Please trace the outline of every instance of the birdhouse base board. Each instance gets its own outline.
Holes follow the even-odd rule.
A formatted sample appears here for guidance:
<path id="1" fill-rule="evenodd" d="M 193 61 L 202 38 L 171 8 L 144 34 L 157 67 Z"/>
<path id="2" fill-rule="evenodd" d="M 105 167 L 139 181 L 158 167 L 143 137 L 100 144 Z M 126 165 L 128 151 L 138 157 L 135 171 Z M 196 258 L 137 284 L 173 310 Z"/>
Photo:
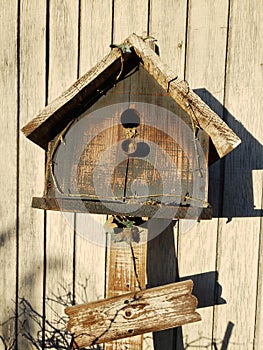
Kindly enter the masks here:
<path id="1" fill-rule="evenodd" d="M 47 210 L 70 212 L 78 212 L 114 215 L 127 215 L 137 217 L 153 217 L 163 219 L 193 219 L 197 220 L 212 219 L 212 210 L 211 206 L 203 208 L 203 207 L 176 205 L 152 204 L 143 204 L 139 206 L 136 204 L 130 204 L 118 202 L 118 203 L 106 201 L 92 200 L 80 198 L 57 198 L 33 197 L 32 203 L 32 207 Z"/>

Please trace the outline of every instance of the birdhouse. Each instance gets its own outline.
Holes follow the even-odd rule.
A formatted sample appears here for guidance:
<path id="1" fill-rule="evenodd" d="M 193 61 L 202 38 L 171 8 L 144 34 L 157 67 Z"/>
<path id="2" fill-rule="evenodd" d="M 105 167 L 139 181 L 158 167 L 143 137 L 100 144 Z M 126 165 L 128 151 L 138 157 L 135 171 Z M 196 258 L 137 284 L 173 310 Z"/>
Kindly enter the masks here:
<path id="1" fill-rule="evenodd" d="M 146 289 L 146 268 L 147 239 L 143 240 L 135 226 L 137 218 L 178 219 L 211 219 L 212 211 L 208 201 L 208 170 L 209 146 L 212 141 L 219 157 L 223 157 L 239 144 L 240 140 L 228 126 L 192 91 L 187 82 L 182 80 L 164 63 L 150 46 L 147 40 L 132 34 L 120 45 L 114 45 L 109 54 L 24 127 L 23 131 L 28 138 L 47 151 L 46 172 L 43 198 L 33 198 L 32 207 L 50 210 L 104 214 L 110 214 L 104 227 L 111 236 L 109 259 L 110 270 L 106 299 L 67 308 L 66 312 L 69 317 L 68 329 L 73 335 L 73 349 L 138 335 L 148 332 L 157 331 L 200 320 L 200 315 L 196 312 L 197 300 L 192 294 L 192 280 L 154 288 Z M 121 276 L 124 270 L 131 280 L 125 286 Z M 117 234 L 114 229 L 119 229 L 113 218 L 124 226 Z M 111 290 L 111 284 L 118 284 L 118 294 Z M 127 292 L 120 295 L 120 291 Z"/>
<path id="2" fill-rule="evenodd" d="M 208 163 L 210 138 L 220 158 L 224 156 L 239 144 L 240 140 L 228 126 L 192 91 L 187 82 L 179 79 L 142 38 L 132 34 L 120 45 L 113 48 L 107 56 L 69 88 L 23 128 L 24 135 L 47 151 L 46 173 L 43 198 L 33 198 L 33 207 L 52 210 L 128 215 L 136 217 L 211 219 L 212 213 L 208 200 Z"/>

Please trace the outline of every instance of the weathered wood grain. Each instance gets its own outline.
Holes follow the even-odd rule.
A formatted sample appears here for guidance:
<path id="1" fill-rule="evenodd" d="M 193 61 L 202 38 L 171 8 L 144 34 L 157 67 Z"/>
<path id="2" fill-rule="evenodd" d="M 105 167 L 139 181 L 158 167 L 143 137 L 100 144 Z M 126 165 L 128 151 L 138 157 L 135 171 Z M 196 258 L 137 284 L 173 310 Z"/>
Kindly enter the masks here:
<path id="1" fill-rule="evenodd" d="M 193 89 L 199 88 L 207 102 L 212 109 L 216 107 L 209 98 L 209 94 L 213 95 L 215 99 L 223 103 L 224 83 L 225 56 L 227 35 L 227 25 L 228 1 L 211 1 L 189 1 L 188 16 L 187 51 L 186 56 L 185 78 Z M 198 275 L 200 279 L 198 285 L 199 290 L 203 290 L 200 302 L 204 305 L 215 293 L 215 286 L 216 280 L 216 252 L 218 219 L 215 218 L 211 221 L 207 222 L 193 223 L 182 220 L 180 223 L 180 232 L 178 250 L 179 269 L 180 277 Z M 183 332 L 184 346 L 186 348 L 191 344 L 195 347 L 201 347 L 210 346 L 212 342 L 213 332 L 213 306 L 200 309 L 200 313 L 202 316 L 202 322 L 192 325 L 182 327 Z M 218 195 L 218 189 L 220 181 L 219 163 L 213 165 L 213 169 L 209 168 L 210 183 L 209 190 Z M 215 110 L 219 116 L 223 116 L 223 105 Z M 214 205 L 219 199 L 209 197 Z M 224 308 L 224 305 L 218 307 Z"/>
<path id="2" fill-rule="evenodd" d="M 54 197 L 55 188 L 66 210 L 79 211 L 84 203 L 82 211 L 98 212 L 101 207 L 104 213 L 111 213 L 110 209 L 106 211 L 98 201 L 112 201 L 111 205 L 117 204 L 116 211 L 124 212 L 126 204 L 121 202 L 125 199 L 129 203 L 144 203 L 150 198 L 161 201 L 167 204 L 174 203 L 174 211 L 170 216 L 170 210 L 173 206 L 163 208 L 162 213 L 165 217 L 176 217 L 176 203 L 186 206 L 178 214 L 180 218 L 184 211 L 186 217 L 188 206 L 199 207 L 208 207 L 207 200 L 207 172 L 208 136 L 203 132 L 199 130 L 198 139 L 202 134 L 202 141 L 198 151 L 193 136 L 194 131 L 189 117 L 167 93 L 146 71 L 143 66 L 124 80 L 120 82 L 98 101 L 86 112 L 81 115 L 78 122 L 73 124 L 63 136 L 63 142 L 58 138 L 59 143 L 58 147 L 54 146 L 49 152 L 48 171 L 54 174 L 50 177 L 47 194 L 41 203 L 53 206 L 47 197 Z M 136 146 L 136 151 L 129 156 L 129 161 L 123 146 L 127 140 L 127 129 L 121 122 L 122 114 L 135 109 L 139 119 L 136 130 L 137 134 L 132 144 Z M 198 183 L 193 184 L 194 174 L 202 169 L 202 177 L 198 177 Z M 196 211 L 195 218 L 199 217 L 198 208 L 189 210 L 189 219 Z M 199 162 L 195 160 L 200 153 Z M 34 207 L 38 201 L 34 200 Z"/>
<path id="3" fill-rule="evenodd" d="M 74 247 L 74 230 L 72 216 L 75 214 L 70 214 L 71 224 L 67 222 L 60 212 L 48 212 L 46 220 L 46 287 L 46 319 L 54 326 L 59 329 L 63 329 L 65 325 L 58 322 L 63 312 L 63 307 L 59 301 L 68 295 L 68 302 L 73 302 L 73 275 L 74 267 L 73 263 Z M 75 81 L 77 77 L 78 33 L 78 1 L 74 0 L 59 0 L 50 2 L 49 17 L 49 67 L 48 98 L 50 102 L 52 100 L 63 92 L 65 88 Z M 48 347 L 50 340 L 47 332 L 44 347 Z M 47 331 L 51 330 L 47 325 Z"/>
<path id="4" fill-rule="evenodd" d="M 256 177 L 252 184 L 251 170 L 262 171 L 262 125 L 260 112 L 262 108 L 262 22 L 261 18 L 262 6 L 258 0 L 238 1 L 230 1 L 231 13 L 228 54 L 226 108 L 230 111 L 226 122 L 243 141 L 239 148 L 226 158 L 226 182 L 223 207 L 224 217 L 219 223 L 218 249 L 215 253 L 210 233 L 213 238 L 216 221 L 198 224 L 187 234 L 180 236 L 181 265 L 181 274 L 193 275 L 213 268 L 213 260 L 217 259 L 219 278 L 227 304 L 216 306 L 214 322 L 213 340 L 211 334 L 211 309 L 201 310 L 204 322 L 184 326 L 184 335 L 193 336 L 199 332 L 198 337 L 206 336 L 210 339 L 184 344 L 192 348 L 213 346 L 224 349 L 261 349 L 263 341 L 262 322 L 262 241 L 259 249 L 259 241 L 263 226 L 260 212 L 251 207 L 251 199 L 256 192 L 259 197 L 262 190 L 261 176 Z M 0 225 L 1 296 L 0 321 L 4 334 L 8 337 L 8 324 L 1 324 L 14 312 L 16 293 L 16 277 L 19 278 L 21 291 L 29 290 L 30 281 L 34 279 L 29 271 L 36 271 L 37 263 L 29 269 L 30 262 L 24 268 L 21 261 L 26 261 L 23 250 L 28 254 L 32 266 L 31 257 L 38 254 L 32 251 L 42 244 L 35 241 L 41 229 L 41 213 L 29 214 L 21 208 L 29 208 L 28 200 L 32 193 L 38 195 L 39 187 L 36 183 L 34 165 L 39 166 L 40 159 L 30 157 L 37 148 L 24 140 L 20 140 L 20 172 L 17 166 L 17 130 L 36 113 L 41 106 L 43 94 L 42 72 L 36 72 L 35 81 L 29 72 L 39 68 L 45 59 L 45 48 L 38 46 L 43 38 L 40 29 L 44 13 L 27 17 L 27 9 L 42 7 L 45 1 L 20 1 L 21 17 L 21 47 L 24 51 L 20 66 L 25 75 L 19 82 L 23 88 L 20 97 L 21 120 L 19 125 L 17 117 L 17 57 L 18 0 L 0 1 L 1 8 L 0 83 L 2 93 L 0 98 L 1 116 L 0 146 L 2 151 L 0 159 L 1 171 L 0 182 L 2 191 L 1 200 L 2 219 Z M 225 16 L 225 2 L 208 1 L 189 1 L 188 43 L 186 77 L 192 88 L 206 88 L 221 104 L 223 100 L 222 77 L 223 55 L 222 44 L 226 29 L 223 24 Z M 51 38 L 49 100 L 55 98 L 77 78 L 77 53 L 76 34 L 78 27 L 75 1 L 53 1 L 49 2 L 51 7 Z M 151 12 L 150 31 L 158 40 L 162 60 L 169 65 L 182 78 L 184 70 L 183 61 L 186 0 L 167 1 L 151 0 L 150 4 Z M 71 289 L 73 279 L 68 275 L 78 274 L 88 254 L 84 248 L 79 255 L 83 255 L 75 272 L 73 268 L 73 255 L 71 247 L 65 246 L 65 242 L 72 239 L 72 231 L 57 223 L 59 218 L 55 215 L 48 231 L 54 235 L 48 249 L 47 291 L 57 294 L 58 286 L 57 281 L 66 278 Z M 108 7 L 105 1 L 81 1 L 83 14 L 93 11 L 86 26 L 84 16 L 80 30 L 80 75 L 90 68 L 88 62 L 96 63 L 103 56 L 106 43 L 94 49 L 89 40 L 96 41 L 96 32 L 100 32 L 99 37 L 110 35 L 106 28 L 110 15 L 97 17 L 95 9 Z M 140 4 L 133 10 L 137 15 L 128 17 L 129 25 L 125 25 L 127 10 L 134 8 L 131 2 L 115 1 L 115 16 L 121 15 L 120 25 L 116 24 L 114 42 L 119 43 L 133 31 L 142 34 L 141 23 L 145 24 L 145 16 L 140 17 Z M 20 240 L 21 276 L 16 276 L 16 250 L 17 180 L 23 192 L 19 195 L 20 231 L 23 235 Z M 164 277 L 173 275 L 175 266 L 163 259 L 154 277 L 160 281 L 162 268 Z M 70 16 L 54 16 L 53 9 L 63 3 L 69 8 Z M 94 290 L 95 277 L 88 298 L 95 298 L 100 292 L 101 282 L 98 278 L 98 288 Z M 174 349 L 173 337 L 166 347 L 160 347 L 160 343 L 155 344 L 156 349 Z M 46 303 L 47 319 L 55 320 L 48 308 L 54 304 Z M 205 92 L 204 100 L 213 108 L 213 99 Z M 167 244 L 159 239 L 160 248 L 164 257 Z M 37 294 L 40 290 L 28 294 L 34 296 L 34 307 L 38 301 Z M 214 195 L 220 183 L 222 176 L 216 178 Z M 75 240 L 79 251 L 83 240 Z M 31 68 L 24 65 L 26 60 L 33 63 Z M 25 168 L 25 159 L 30 161 L 31 167 Z M 68 33 L 64 30 L 65 22 L 69 23 Z M 177 46 L 182 41 L 182 56 Z M 241 121 L 243 125 L 232 119 L 231 115 Z M 56 312 L 63 316 L 63 311 L 60 307 Z M 55 31 L 59 40 L 54 43 Z M 97 228 L 95 224 L 92 229 L 96 235 Z M 133 21 L 139 29 L 131 27 Z M 220 105 L 216 112 L 221 116 Z M 34 46 L 39 51 L 30 52 Z M 25 57 L 27 49 L 31 57 Z M 29 91 L 24 89 L 27 82 Z M 198 259 L 194 258 L 199 249 Z M 61 47 L 67 47 L 63 53 Z M 156 252 L 154 246 L 151 255 Z M 27 281 L 22 274 L 27 274 Z M 22 347 L 19 339 L 18 348 Z M 32 236 L 33 243 L 28 242 Z M 142 9 L 147 8 L 144 2 Z M 168 256 L 169 262 L 174 261 Z M 215 215 L 221 214 L 216 210 Z M 55 268 L 56 274 L 51 273 Z M 36 57 L 40 60 L 37 64 Z"/>
<path id="5" fill-rule="evenodd" d="M 19 267 L 18 294 L 20 298 L 25 298 L 31 305 L 33 309 L 41 315 L 43 314 L 43 288 L 44 252 L 43 246 L 44 240 L 44 213 L 31 208 L 31 199 L 34 194 L 41 195 L 43 191 L 44 171 L 44 151 L 34 145 L 21 134 L 19 149 L 19 236 Z M 30 121 L 32 115 L 36 114 L 45 104 L 45 54 L 46 16 L 46 1 L 36 2 L 20 1 L 20 16 L 20 116 L 20 125 L 23 125 Z M 36 340 L 41 329 L 33 321 L 30 316 L 33 315 L 26 315 L 27 323 L 27 332 Z M 18 340 L 18 347 L 23 348 L 30 348 L 33 344 L 20 334 Z"/>
<path id="6" fill-rule="evenodd" d="M 256 344 L 253 345 L 256 302 L 256 298 L 261 296 L 257 293 L 259 238 L 261 233 L 260 218 L 253 207 L 253 199 L 251 195 L 254 191 L 258 191 L 263 187 L 260 178 L 256 179 L 252 183 L 252 169 L 262 169 L 262 84 L 258 85 L 258 78 L 262 71 L 262 52 L 257 42 L 263 41 L 260 36 L 261 16 L 257 1 L 242 2 L 232 1 L 230 9 L 230 24 L 228 52 L 225 107 L 227 108 L 227 122 L 232 124 L 236 131 L 241 136 L 243 146 L 228 156 L 225 161 L 223 209 L 224 218 L 220 220 L 218 248 L 218 260 L 219 280 L 222 285 L 227 303 L 224 308 L 216 307 L 215 329 L 214 334 L 216 338 L 222 339 L 228 322 L 232 322 L 233 328 L 229 343 L 229 349 L 257 349 Z M 238 281 L 232 279 L 241 276 Z M 263 331 L 257 329 L 257 335 Z M 235 118 L 240 122 L 235 122 Z"/>
<path id="7" fill-rule="evenodd" d="M 113 17 L 112 38 L 113 44 L 119 44 L 129 35 L 134 31 L 140 34 L 147 33 L 148 17 L 148 1 L 144 0 L 127 1 L 115 0 L 113 3 Z M 127 283 L 129 284 L 130 291 L 134 291 L 136 287 L 136 281 L 134 284 L 134 263 L 131 257 L 131 251 L 129 247 L 125 248 L 123 258 L 120 255 L 116 266 L 113 259 L 122 253 L 115 250 L 118 249 L 118 243 L 111 245 L 108 251 L 107 258 L 107 275 L 106 296 L 116 295 L 113 276 L 117 274 L 121 283 L 119 286 L 119 293 L 125 293 L 127 290 Z M 135 337 L 118 340 L 106 343 L 103 348 L 106 350 L 128 349 L 137 350 L 142 350 L 143 346 L 143 336 L 135 336 Z M 144 288 L 146 281 L 146 252 L 147 242 L 139 247 L 134 247 L 135 256 L 139 258 L 136 262 L 136 267 L 139 273 L 139 278 L 142 288 Z M 126 92 L 127 85 L 129 90 L 128 97 L 131 93 L 130 84 L 130 78 L 124 82 L 123 92 Z M 128 275 L 121 277 L 120 275 L 128 272 Z M 112 272 L 111 270 L 114 265 L 114 270 Z M 127 261 L 123 262 L 125 258 Z M 122 268 L 123 265 L 125 269 Z"/>
<path id="8" fill-rule="evenodd" d="M 122 43 L 127 36 L 134 32 L 141 36 L 142 35 L 147 35 L 148 19 L 148 1 L 145 0 L 141 1 L 137 0 L 133 1 L 126 1 L 125 3 L 121 0 L 115 0 L 114 3 L 113 33 L 113 43 L 118 44 Z"/>
<path id="9" fill-rule="evenodd" d="M 114 339 L 123 338 L 128 336 L 141 334 L 152 331 L 157 331 L 174 327 L 190 322 L 195 322 L 200 320 L 200 315 L 195 312 L 197 300 L 191 293 L 193 284 L 191 280 L 182 282 L 130 293 L 97 302 L 70 307 L 65 310 L 70 318 L 69 321 L 68 330 L 74 334 L 74 343 L 79 347 L 97 344 Z"/>
<path id="10" fill-rule="evenodd" d="M 165 64 L 158 57 L 145 43 L 141 38 L 134 34 L 125 39 L 125 44 L 126 43 L 133 47 L 136 53 L 141 59 L 146 69 L 158 82 L 164 89 L 168 89 L 169 84 L 169 93 L 181 107 L 189 113 L 197 125 L 204 129 L 211 138 L 215 146 L 220 157 L 223 157 L 239 145 L 241 141 L 235 133 L 219 118 L 217 114 L 212 111 L 190 88 L 187 82 L 179 79 L 175 73 Z"/>
<path id="11" fill-rule="evenodd" d="M 102 226 L 106 221 L 106 215 L 93 215 L 86 212 L 82 214 L 76 214 L 76 219 L 75 223 L 76 231 L 75 243 L 76 241 L 75 258 L 75 300 L 76 304 L 104 298 L 105 282 L 105 262 L 106 234 Z M 111 2 L 109 0 L 102 2 L 86 0 L 81 2 L 80 32 L 79 75 L 83 74 L 87 71 L 108 53 L 111 40 L 111 15 L 101 16 L 101 13 L 111 14 Z M 92 34 L 96 32 L 96 36 Z"/>
<path id="12" fill-rule="evenodd" d="M 124 294 L 128 292 L 133 292 L 137 293 L 141 289 L 145 289 L 146 285 L 146 268 L 147 246 L 147 231 L 141 229 L 139 244 L 132 242 L 128 244 L 125 242 L 115 242 L 111 236 L 109 238 L 109 246 L 107 258 L 107 268 L 106 272 L 107 274 L 106 297 L 109 298 Z M 113 341 L 115 337 L 106 339 L 107 343 L 105 345 L 107 350 L 114 350 L 125 346 L 129 349 L 142 349 L 142 336 L 138 336 L 136 337 L 129 338 Z"/>
<path id="13" fill-rule="evenodd" d="M 0 164 L 2 170 L 0 176 L 0 186 L 2 195 L 0 201 L 1 220 L 0 229 L 0 264 L 1 268 L 0 291 L 2 298 L 0 310 L 0 333 L 6 341 L 16 341 L 15 330 L 15 324 L 11 319 L 8 323 L 4 324 L 5 321 L 14 316 L 16 293 L 16 271 L 17 263 L 16 258 L 17 206 L 17 122 L 18 115 L 17 100 L 17 81 L 18 77 L 17 72 L 17 1 L 13 0 L 8 2 L 1 0 L 0 3 L 1 8 L 0 15 L 0 31 L 1 35 L 0 46 L 0 90 L 1 88 L 0 103 L 1 112 L 0 147 L 1 151 Z M 4 350 L 4 345 L 0 339 L 0 348 Z"/>
<path id="14" fill-rule="evenodd" d="M 212 218 L 212 207 L 203 208 L 187 206 L 146 204 L 142 205 L 138 208 L 138 204 L 126 204 L 122 202 L 108 202 L 87 200 L 84 198 L 69 199 L 71 198 L 55 198 L 33 197 L 32 207 L 40 209 L 58 211 L 62 209 L 66 212 L 74 212 L 78 213 L 84 212 L 114 215 L 120 214 L 121 215 L 126 215 L 129 211 L 133 216 L 142 217 L 144 216 L 153 218 L 154 214 L 156 218 L 165 219 L 179 218 L 180 219 L 186 218 L 190 220 L 198 220 L 196 219 L 208 220 Z M 111 208 L 106 204 L 111 203 Z"/>
<path id="15" fill-rule="evenodd" d="M 150 21 L 149 25 L 150 29 L 150 35 L 157 39 L 156 43 L 159 49 L 159 53 L 161 60 L 169 66 L 179 77 L 184 78 L 185 47 L 186 43 L 185 32 L 186 34 L 186 19 L 187 1 L 185 0 L 176 1 L 172 0 L 166 0 L 165 3 L 161 0 L 151 0 L 151 6 Z M 168 39 L 167 32 L 168 31 L 173 34 Z"/>

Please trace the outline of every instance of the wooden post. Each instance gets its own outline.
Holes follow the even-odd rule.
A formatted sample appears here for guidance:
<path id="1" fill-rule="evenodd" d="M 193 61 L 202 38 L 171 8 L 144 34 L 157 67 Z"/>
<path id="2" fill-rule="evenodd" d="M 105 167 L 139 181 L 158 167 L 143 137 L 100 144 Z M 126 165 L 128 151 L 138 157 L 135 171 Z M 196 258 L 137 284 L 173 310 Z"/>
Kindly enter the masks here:
<path id="1" fill-rule="evenodd" d="M 202 318 L 195 311 L 197 304 L 197 299 L 191 294 L 193 286 L 193 282 L 189 280 L 183 282 L 175 283 L 150 289 L 133 292 L 102 300 L 86 304 L 69 307 L 65 311 L 70 317 L 68 329 L 74 336 L 73 348 L 85 347 L 113 340 L 171 328 L 188 323 L 198 321 Z M 120 349 L 120 343 L 118 348 Z"/>
<path id="2" fill-rule="evenodd" d="M 114 297 L 125 294 L 128 292 L 136 292 L 146 288 L 146 270 L 147 248 L 147 232 L 145 229 L 140 235 L 140 243 L 138 244 L 133 242 L 129 245 L 125 242 L 114 242 L 111 238 L 107 264 L 107 298 Z M 123 349 L 122 348 L 137 350 L 142 350 L 143 340 L 143 336 L 139 335 L 131 338 L 122 339 L 109 342 L 105 345 L 105 350 Z"/>

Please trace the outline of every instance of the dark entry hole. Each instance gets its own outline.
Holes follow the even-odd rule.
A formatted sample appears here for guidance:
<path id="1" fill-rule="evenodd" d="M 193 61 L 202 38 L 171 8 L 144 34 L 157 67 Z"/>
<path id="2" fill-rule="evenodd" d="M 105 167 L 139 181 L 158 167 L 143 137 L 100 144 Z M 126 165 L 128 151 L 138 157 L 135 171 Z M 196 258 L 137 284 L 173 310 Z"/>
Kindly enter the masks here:
<path id="1" fill-rule="evenodd" d="M 122 148 L 124 152 L 128 154 L 132 154 L 136 151 L 137 147 L 137 145 L 134 140 L 129 139 L 127 139 L 122 142 Z"/>
<path id="2" fill-rule="evenodd" d="M 150 148 L 148 144 L 144 142 L 140 142 L 136 143 L 135 141 L 130 139 L 127 139 L 123 141 L 121 146 L 122 146 L 123 151 L 129 155 L 130 157 L 141 158 L 146 157 L 148 156 L 150 152 Z"/>
<path id="3" fill-rule="evenodd" d="M 135 109 L 129 108 L 122 113 L 121 118 L 121 124 L 122 124 L 124 128 L 133 128 L 138 127 L 140 123 L 140 119 L 139 114 Z"/>

